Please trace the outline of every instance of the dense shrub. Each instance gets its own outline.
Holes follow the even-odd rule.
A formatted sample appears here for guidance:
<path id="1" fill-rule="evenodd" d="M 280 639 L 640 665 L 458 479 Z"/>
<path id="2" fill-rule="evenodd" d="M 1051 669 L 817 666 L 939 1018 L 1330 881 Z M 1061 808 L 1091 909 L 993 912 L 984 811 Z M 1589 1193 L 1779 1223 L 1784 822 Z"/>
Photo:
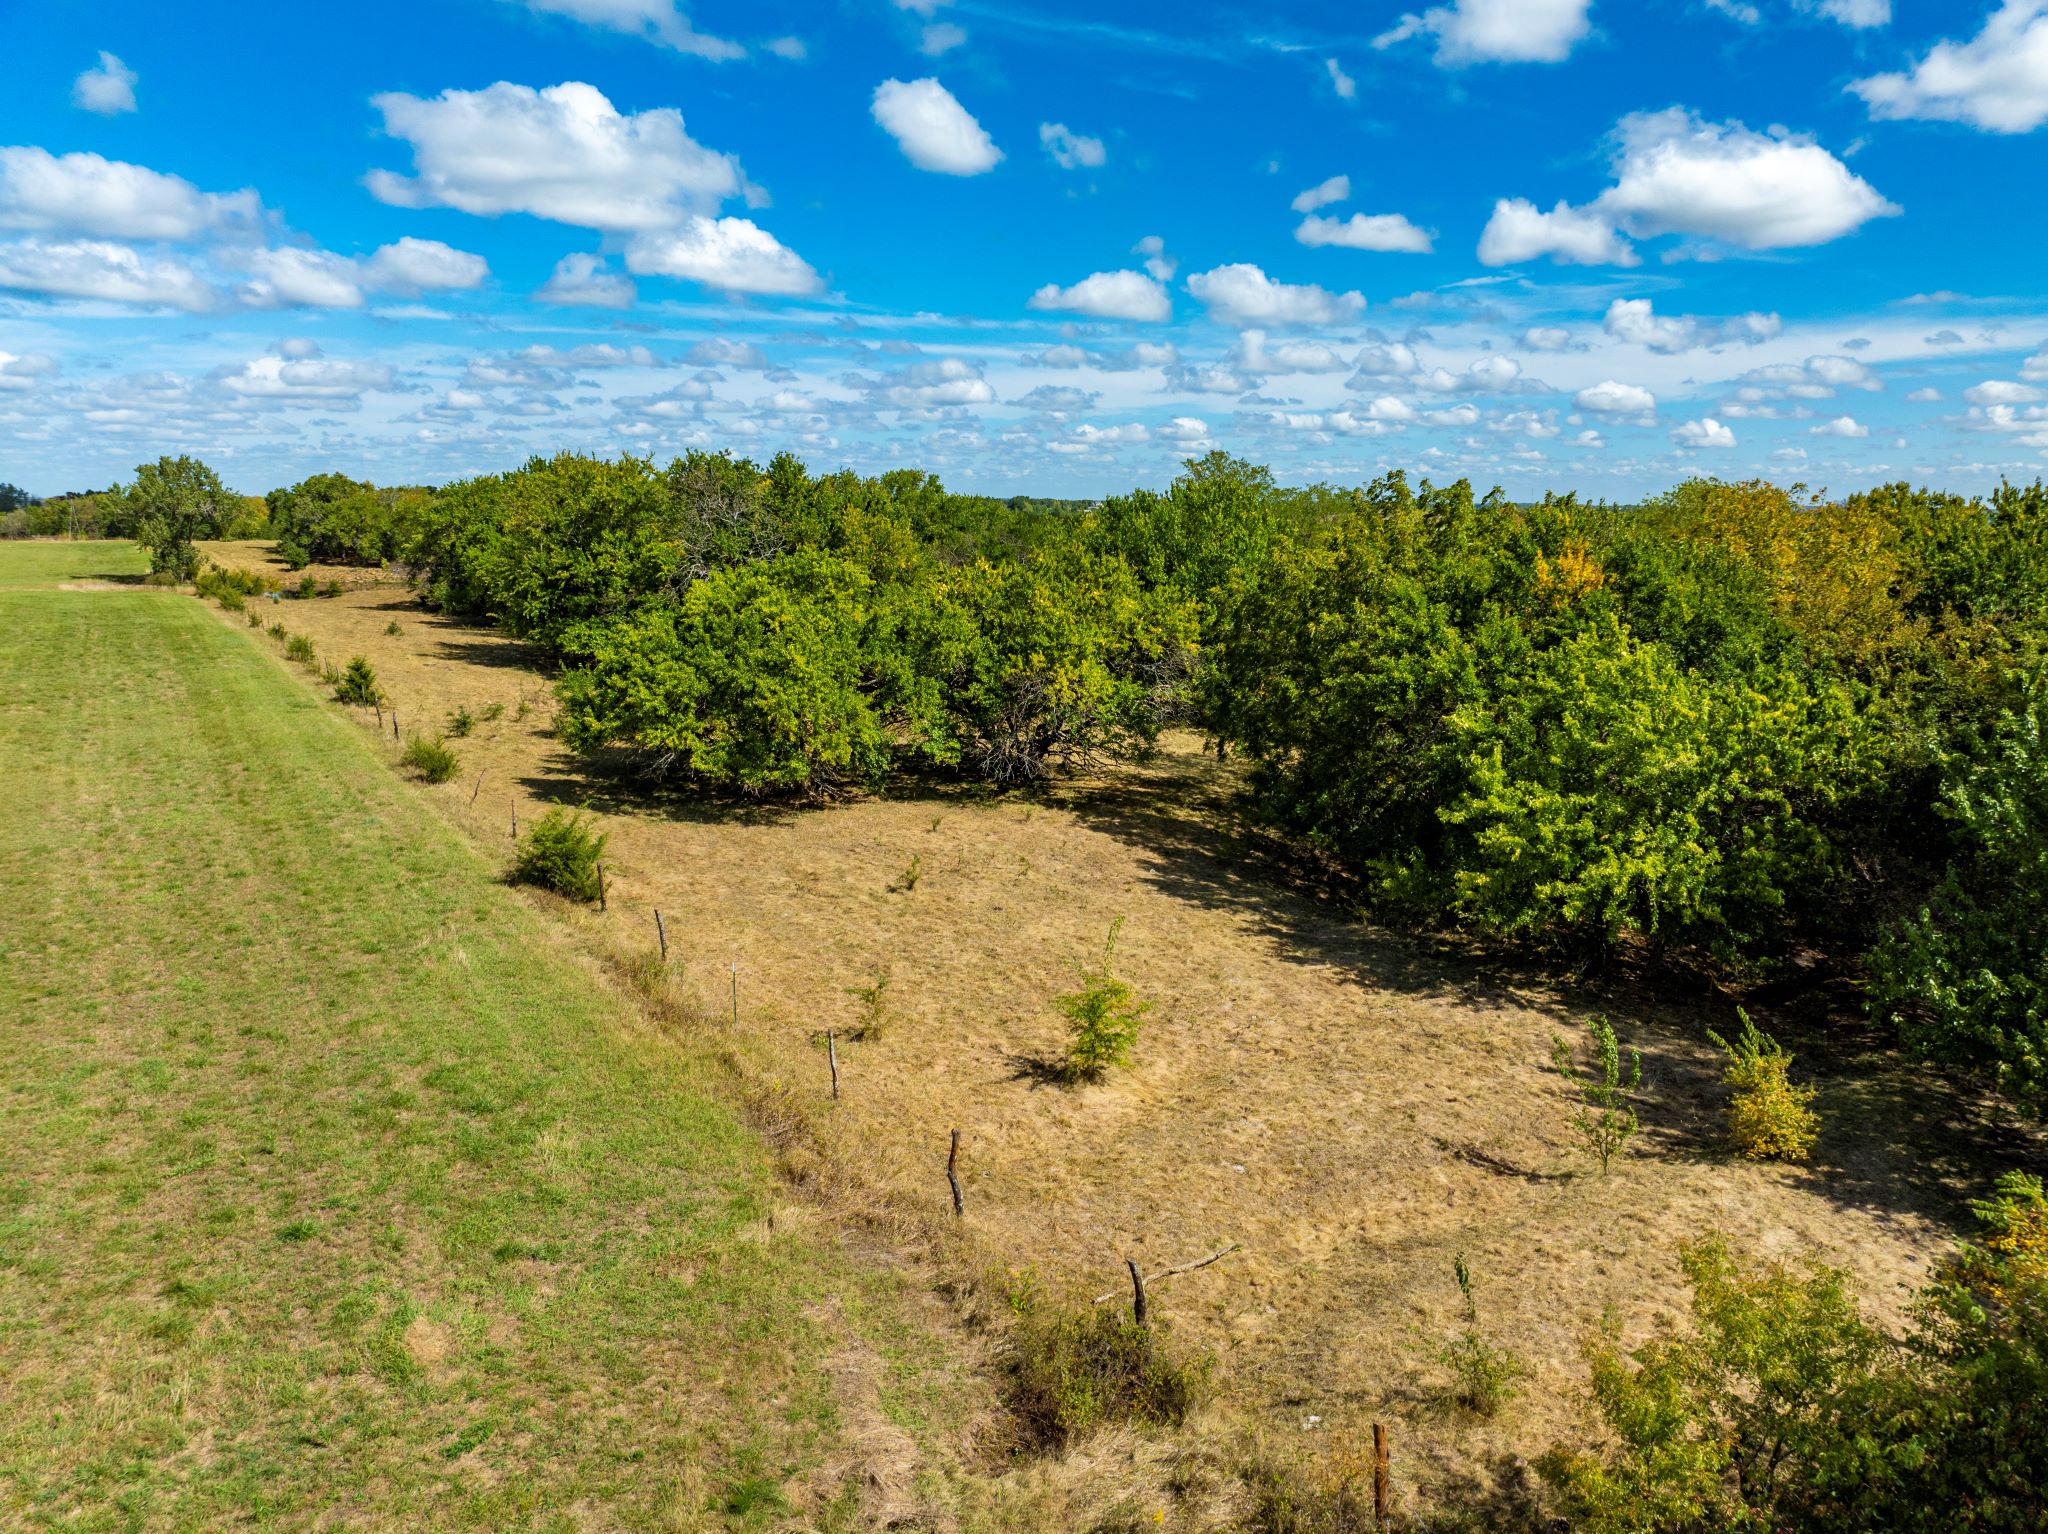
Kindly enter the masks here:
<path id="1" fill-rule="evenodd" d="M 437 784 L 451 780 L 459 769 L 459 763 L 456 754 L 439 740 L 414 735 L 408 742 L 401 756 L 401 762 L 427 783 Z"/>
<path id="2" fill-rule="evenodd" d="M 1814 1088 L 1792 1085 L 1788 1075 L 1791 1059 L 1776 1040 L 1758 1030 L 1748 1016 L 1737 1009 L 1744 1028 L 1732 1042 L 1710 1031 L 1708 1037 L 1729 1056 L 1724 1078 L 1732 1092 L 1727 1115 L 1731 1138 L 1744 1155 L 1756 1159 L 1804 1161 L 1819 1133 L 1819 1122 L 1810 1105 L 1816 1095 Z"/>
<path id="3" fill-rule="evenodd" d="M 1740 1267 L 1718 1239 L 1686 1248 L 1682 1263 L 1693 1288 L 1693 1328 L 1686 1335 L 1667 1329 L 1627 1355 L 1609 1337 L 1591 1348 L 1594 1403 L 1612 1445 L 1600 1453 L 1557 1447 L 1538 1463 L 1573 1527 L 1589 1534 L 1704 1534 L 1710 1530 L 1753 1530 L 1784 1534 L 2034 1530 L 2048 1519 L 2048 1308 L 2048 1205 L 2036 1180 L 2015 1174 L 2001 1180 L 1998 1197 L 1977 1206 L 1989 1235 L 1981 1245 L 1964 1245 L 1922 1297 L 1912 1331 L 1901 1341 L 1886 1336 L 1863 1316 L 1838 1270 Z"/>
<path id="4" fill-rule="evenodd" d="M 1055 1447 L 1110 1423 L 1178 1427 L 1201 1399 L 1211 1371 L 1210 1359 L 1176 1353 L 1153 1326 L 1138 1324 L 1124 1307 L 1108 1305 L 1069 1308 L 1047 1300 L 1026 1280 L 1012 1293 L 1014 1319 L 1004 1396 L 1018 1423 L 1037 1444 Z"/>
<path id="5" fill-rule="evenodd" d="M 293 635 L 285 639 L 284 656 L 289 660 L 310 666 L 315 663 L 315 649 L 309 637 L 302 635 Z"/>
<path id="6" fill-rule="evenodd" d="M 280 557 L 294 570 L 311 563 L 375 566 L 397 557 L 430 498 L 430 492 L 416 489 L 381 490 L 338 473 L 311 476 L 292 487 L 272 490 L 266 498 L 270 528 Z"/>
<path id="7" fill-rule="evenodd" d="M 1981 731 L 1936 752 L 1942 775 L 1937 810 L 1955 829 L 1958 853 L 1922 905 L 1894 926 L 1873 953 L 1873 1003 L 1896 1024 L 1908 1045 L 1926 1058 L 1980 1072 L 2038 1113 L 2048 1105 L 2048 866 L 2048 667 L 2022 680 L 2019 699 Z"/>
<path id="8" fill-rule="evenodd" d="M 521 840 L 512 877 L 518 882 L 536 885 L 576 899 L 591 902 L 599 898 L 598 868 L 608 837 L 592 830 L 582 814 L 551 807 Z"/>
<path id="9" fill-rule="evenodd" d="M 384 696 L 376 677 L 374 669 L 365 657 L 357 656 L 351 658 L 334 685 L 334 696 L 339 702 L 364 707 L 381 705 Z"/>

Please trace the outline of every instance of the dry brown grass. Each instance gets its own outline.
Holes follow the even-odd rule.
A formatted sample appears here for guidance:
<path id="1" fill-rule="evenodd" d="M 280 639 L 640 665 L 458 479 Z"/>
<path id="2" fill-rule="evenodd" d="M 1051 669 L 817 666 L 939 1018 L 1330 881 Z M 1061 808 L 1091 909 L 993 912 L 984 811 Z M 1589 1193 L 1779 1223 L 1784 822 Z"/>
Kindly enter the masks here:
<path id="1" fill-rule="evenodd" d="M 392 584 L 284 608 L 283 621 L 328 654 L 366 654 L 410 728 L 500 701 L 505 715 L 459 743 L 463 773 L 426 793 L 483 844 L 509 850 L 511 809 L 525 825 L 553 803 L 580 803 L 605 817 L 610 911 L 563 911 L 585 940 L 624 963 L 654 948 L 653 909 L 667 918 L 672 962 L 660 988 L 680 1025 L 706 1026 L 729 1011 L 729 965 L 739 965 L 740 1019 L 732 1058 L 769 1118 L 786 1112 L 795 1169 L 879 1210 L 919 1210 L 939 1232 L 951 1221 L 944 1171 L 949 1128 L 963 1128 L 968 1238 L 960 1256 L 1021 1268 L 1082 1295 L 1118 1287 L 1126 1255 L 1153 1271 L 1241 1241 L 1233 1258 L 1159 1286 L 1154 1302 L 1183 1338 L 1215 1348 L 1235 1421 L 1305 1448 L 1379 1418 L 1394 1424 L 1398 1475 L 1407 1486 L 1496 1485 L 1502 1468 L 1580 1430 L 1581 1340 L 1610 1312 L 1634 1335 L 1685 1312 L 1675 1248 L 1710 1228 L 1765 1256 L 1820 1258 L 1850 1268 L 1880 1312 L 1895 1315 L 1991 1177 L 2030 1143 L 1977 1105 L 1865 1049 L 1835 1058 L 1805 1044 L 1827 1130 L 1809 1167 L 1747 1163 L 1721 1143 L 1718 1057 L 1703 1033 L 1732 1019 L 1734 997 L 1656 1003 L 1620 987 L 1575 991 L 1374 930 L 1232 821 L 1233 774 L 1189 737 L 1168 739 L 1156 760 L 1028 800 L 947 792 L 807 810 L 721 807 L 643 792 L 572 758 L 551 736 L 546 678 L 520 644 L 428 614 Z M 1549 1039 L 1598 1010 L 1644 1055 L 1643 1134 L 1609 1177 L 1578 1176 Z M 1119 972 L 1154 1003 L 1131 1070 L 1080 1090 L 1053 1081 L 1065 1029 L 1052 1004 L 1120 917 Z M 1469 1258 L 1490 1334 L 1531 1366 L 1524 1391 L 1494 1422 L 1432 1420 L 1433 1348 L 1459 1320 L 1452 1256 Z M 890 1029 L 877 1041 L 841 1043 L 842 1099 L 829 1103 L 820 1029 L 852 1030 L 861 1006 L 846 989 L 889 973 Z M 255 563 L 246 546 L 213 546 L 222 563 Z M 890 889 L 914 857 L 923 872 L 913 891 Z"/>

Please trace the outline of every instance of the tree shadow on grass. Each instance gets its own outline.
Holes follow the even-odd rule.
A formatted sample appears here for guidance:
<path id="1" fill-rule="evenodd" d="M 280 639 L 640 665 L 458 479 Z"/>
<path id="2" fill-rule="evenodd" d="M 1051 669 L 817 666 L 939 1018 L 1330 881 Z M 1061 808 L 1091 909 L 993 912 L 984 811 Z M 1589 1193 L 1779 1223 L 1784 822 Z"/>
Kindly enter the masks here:
<path id="1" fill-rule="evenodd" d="M 1050 797 L 1080 820 L 1134 849 L 1154 887 L 1176 899 L 1231 912 L 1266 937 L 1284 962 L 1331 968 L 1357 985 L 1452 1001 L 1466 1007 L 1557 1015 L 1607 1013 L 1643 1059 L 1642 1151 L 1718 1162 L 1739 1157 L 1726 1137 L 1723 1058 L 1706 1033 L 1736 1031 L 1739 1005 L 1797 1056 L 1796 1078 L 1818 1086 L 1823 1135 L 1809 1163 L 1788 1169 L 1814 1193 L 1842 1206 L 1969 1231 L 1975 1225 L 1968 1208 L 2005 1169 L 2048 1167 L 2048 1138 L 1979 1090 L 1903 1057 L 1864 1016 L 1855 976 L 1804 957 L 1767 985 L 1746 985 L 1686 961 L 1637 957 L 1595 976 L 1561 972 L 1541 957 L 1440 933 L 1377 930 L 1358 912 L 1364 893 L 1355 878 L 1246 823 L 1238 777 L 1220 764 L 1180 759 L 1064 785 Z M 1523 1167 L 1487 1165 L 1485 1150 L 1446 1149 L 1499 1175 L 1536 1176 Z M 1587 1051 L 1575 1028 L 1560 1026 L 1583 1060 Z"/>

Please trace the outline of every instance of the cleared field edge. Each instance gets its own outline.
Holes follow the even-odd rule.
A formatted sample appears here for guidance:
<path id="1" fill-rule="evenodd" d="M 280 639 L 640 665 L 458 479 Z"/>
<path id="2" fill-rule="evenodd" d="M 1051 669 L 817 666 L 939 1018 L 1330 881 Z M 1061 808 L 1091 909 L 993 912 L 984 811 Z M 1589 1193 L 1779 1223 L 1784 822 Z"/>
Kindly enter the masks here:
<path id="1" fill-rule="evenodd" d="M 609 985 L 561 926 L 504 890 L 482 849 L 397 781 L 376 749 L 329 704 L 306 709 L 308 724 L 317 713 L 323 754 L 355 770 L 379 818 L 389 818 L 391 831 L 434 855 L 446 875 L 472 882 L 476 897 L 494 904 L 515 948 L 546 950 L 564 985 L 604 997 L 615 1040 L 655 1054 L 640 1067 L 665 1072 L 683 1090 L 701 1090 L 717 1101 L 715 1062 L 669 1038 L 651 1036 L 617 987 Z M 887 1282 L 876 1290 L 851 1289 L 831 1302 L 828 1331 L 840 1339 L 839 1352 L 819 1366 L 832 1383 L 844 1424 L 865 1439 L 876 1435 L 876 1388 L 898 1401 L 914 1401 L 919 1393 L 894 1377 L 903 1369 L 930 1370 L 930 1349 L 904 1346 L 903 1317 L 876 1314 L 894 1304 Z M 151 603 L 151 619 L 191 633 L 212 629 L 204 616 L 175 603 L 165 607 L 161 593 L 75 595 L 24 589 L 7 592 L 0 601 L 67 605 L 84 614 L 109 614 Z M 892 1422 L 883 1422 L 899 1440 L 889 1446 L 898 1461 L 909 1458 L 923 1471 L 934 1458 L 941 1473 L 946 1468 L 948 1431 L 925 1432 L 941 1452 L 929 1455 Z M 280 697 L 304 707 L 304 685 L 272 655 L 271 683 Z M 783 1237 L 830 1244 L 830 1233 L 814 1230 L 807 1236 L 800 1211 L 784 1209 Z M 768 1232 L 774 1235 L 775 1212 L 771 1206 Z M 255 676 L 264 663 L 256 660 L 249 670 Z"/>

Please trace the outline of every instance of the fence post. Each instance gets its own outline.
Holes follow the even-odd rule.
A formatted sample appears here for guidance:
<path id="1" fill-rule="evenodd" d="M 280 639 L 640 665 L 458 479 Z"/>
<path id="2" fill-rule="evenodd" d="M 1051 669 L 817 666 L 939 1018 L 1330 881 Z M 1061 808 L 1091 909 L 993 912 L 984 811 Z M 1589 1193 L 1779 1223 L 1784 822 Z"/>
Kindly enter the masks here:
<path id="1" fill-rule="evenodd" d="M 828 1055 L 831 1077 L 831 1096 L 836 1101 L 839 1096 L 839 1074 L 836 1053 L 836 1043 L 833 1031 L 828 1030 L 827 1035 Z"/>
<path id="2" fill-rule="evenodd" d="M 608 909 L 606 882 L 603 864 L 599 861 L 596 865 L 598 888 L 601 914 Z"/>
<path id="3" fill-rule="evenodd" d="M 1135 1260 L 1127 1258 L 1126 1262 L 1133 1285 L 1133 1318 L 1138 1327 L 1146 1327 L 1148 1323 L 1148 1307 L 1143 1275 Z"/>
<path id="4" fill-rule="evenodd" d="M 957 1175 L 957 1163 L 960 1147 L 961 1131 L 955 1127 L 951 1132 L 949 1156 L 947 1166 L 947 1175 L 956 1218 L 964 1218 L 964 1198 L 961 1184 Z"/>
<path id="5" fill-rule="evenodd" d="M 1374 1452 L 1374 1529 L 1381 1532 L 1390 1528 L 1389 1493 L 1389 1456 L 1386 1431 L 1382 1424 L 1374 1423 L 1372 1429 Z"/>
<path id="6" fill-rule="evenodd" d="M 654 915 L 660 950 L 661 961 L 665 965 L 668 959 L 668 947 L 663 919 L 660 911 L 656 907 Z"/>

